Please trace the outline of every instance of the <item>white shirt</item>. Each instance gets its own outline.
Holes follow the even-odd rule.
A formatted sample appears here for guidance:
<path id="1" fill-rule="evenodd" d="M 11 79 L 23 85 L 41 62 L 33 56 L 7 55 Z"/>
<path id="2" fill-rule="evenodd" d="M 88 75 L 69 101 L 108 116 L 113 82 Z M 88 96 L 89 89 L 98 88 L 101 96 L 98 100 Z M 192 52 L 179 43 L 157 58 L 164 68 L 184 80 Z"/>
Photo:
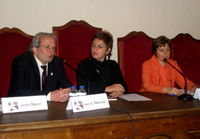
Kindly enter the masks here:
<path id="1" fill-rule="evenodd" d="M 40 89 L 42 92 L 42 76 L 43 70 L 41 66 L 46 66 L 46 78 L 48 75 L 48 63 L 45 64 L 45 65 L 40 62 L 37 58 L 37 57 L 34 56 L 35 59 L 38 66 L 40 77 Z M 51 101 L 50 95 L 51 97 L 51 93 L 50 91 L 47 95 L 47 101 Z"/>

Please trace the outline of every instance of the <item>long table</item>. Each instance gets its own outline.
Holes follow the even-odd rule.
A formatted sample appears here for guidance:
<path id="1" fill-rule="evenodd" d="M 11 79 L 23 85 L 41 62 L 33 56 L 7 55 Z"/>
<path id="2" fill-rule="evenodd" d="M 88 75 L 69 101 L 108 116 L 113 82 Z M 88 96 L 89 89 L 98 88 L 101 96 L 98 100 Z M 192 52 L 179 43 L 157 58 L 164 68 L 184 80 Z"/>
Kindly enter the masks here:
<path id="1" fill-rule="evenodd" d="M 200 137 L 200 102 L 197 100 L 186 101 L 178 100 L 176 96 L 172 97 L 168 95 L 157 94 L 155 93 L 146 92 L 144 93 L 137 93 L 141 95 L 153 99 L 150 101 L 129 101 L 119 98 L 115 101 L 110 101 L 110 108 L 90 111 L 86 112 L 74 113 L 70 110 L 66 111 L 67 102 L 64 103 L 48 102 L 48 110 L 43 111 L 23 112 L 21 113 L 5 114 L 0 113 L 0 138 L 5 139 L 65 139 L 81 139 L 85 138 L 90 139 L 103 139 L 107 138 L 111 139 L 126 138 L 126 139 L 135 137 L 135 139 L 154 138 L 156 136 L 164 139 L 168 137 L 182 139 L 196 138 Z M 134 125 L 130 116 L 125 113 L 129 113 L 134 118 Z"/>

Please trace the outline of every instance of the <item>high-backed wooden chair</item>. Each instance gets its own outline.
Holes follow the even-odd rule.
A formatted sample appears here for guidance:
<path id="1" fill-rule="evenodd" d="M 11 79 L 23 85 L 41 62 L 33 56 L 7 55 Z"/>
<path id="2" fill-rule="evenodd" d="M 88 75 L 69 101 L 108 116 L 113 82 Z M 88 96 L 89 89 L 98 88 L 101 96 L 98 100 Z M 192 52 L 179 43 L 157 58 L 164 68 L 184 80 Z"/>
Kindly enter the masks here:
<path id="1" fill-rule="evenodd" d="M 10 29 L 8 28 L 3 28 L 1 29 L 0 30 L 0 70 L 0 82 L 1 80 L 0 89 L 0 97 L 4 97 L 7 96 L 7 95 L 9 88 L 11 73 L 12 60 L 17 56 L 22 53 L 27 51 L 28 47 L 29 46 L 31 42 L 33 37 L 25 33 L 19 29 L 15 28 Z"/>
<path id="2" fill-rule="evenodd" d="M 179 34 L 174 38 L 170 41 L 172 41 L 173 50 L 174 54 L 173 59 L 177 61 L 178 65 L 179 65 L 186 76 L 188 78 L 195 83 L 199 85 L 200 85 L 200 76 L 199 72 L 200 70 L 200 40 L 197 40 L 195 39 L 191 36 L 192 35 L 180 33 L 182 34 Z"/>
<path id="3" fill-rule="evenodd" d="M 77 69 L 78 65 L 79 62 L 84 59 L 88 58 L 90 53 L 90 47 L 92 39 L 95 33 L 96 33 L 102 30 L 101 28 L 97 28 L 90 25 L 86 22 L 84 21 L 79 21 L 73 20 L 62 26 L 57 27 L 53 27 L 53 33 L 56 35 L 57 39 L 57 50 L 56 55 L 61 58 L 64 58 L 66 61 L 68 63 Z M 72 84 L 76 86 L 77 85 L 76 78 L 76 72 L 67 66 L 65 66 L 65 71 L 68 77 Z"/>
<path id="4" fill-rule="evenodd" d="M 145 33 L 141 32 L 134 32 L 130 32 L 130 33 L 124 37 L 119 38 L 117 39 L 118 43 L 118 61 L 120 68 L 121 68 L 124 79 L 126 81 L 128 88 L 129 92 L 138 92 L 139 88 L 140 90 L 141 80 L 141 67 L 144 61 L 145 61 L 151 58 L 152 54 L 151 52 L 151 48 L 153 40 L 152 38 L 148 37 Z"/>

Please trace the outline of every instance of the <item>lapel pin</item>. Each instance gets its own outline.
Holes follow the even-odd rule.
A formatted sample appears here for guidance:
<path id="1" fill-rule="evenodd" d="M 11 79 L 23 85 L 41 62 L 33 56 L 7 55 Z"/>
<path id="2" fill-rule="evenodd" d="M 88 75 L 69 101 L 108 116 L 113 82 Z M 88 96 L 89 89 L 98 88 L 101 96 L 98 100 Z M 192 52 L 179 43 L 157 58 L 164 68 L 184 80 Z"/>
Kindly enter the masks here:
<path id="1" fill-rule="evenodd" d="M 53 76 L 53 72 L 52 71 L 50 75 Z"/>

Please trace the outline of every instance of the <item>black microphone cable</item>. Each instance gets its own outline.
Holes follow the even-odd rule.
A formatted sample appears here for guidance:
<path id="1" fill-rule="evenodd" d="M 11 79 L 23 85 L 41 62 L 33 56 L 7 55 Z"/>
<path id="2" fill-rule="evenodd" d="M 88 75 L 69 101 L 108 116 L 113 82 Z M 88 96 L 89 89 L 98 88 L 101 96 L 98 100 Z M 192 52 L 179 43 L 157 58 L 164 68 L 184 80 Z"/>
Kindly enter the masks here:
<path id="1" fill-rule="evenodd" d="M 82 75 L 87 81 L 88 88 L 87 89 L 87 94 L 89 94 L 89 81 L 86 76 L 81 73 L 82 72 L 77 71 L 77 69 L 73 67 L 73 66 L 66 62 L 66 60 L 62 58 L 60 58 L 62 62 L 72 69 L 73 70 L 78 73 Z M 135 126 L 133 117 L 127 112 L 119 110 L 116 109 L 110 106 L 110 108 L 118 112 L 124 113 L 128 115 L 130 115 L 128 116 L 132 119 L 133 127 L 133 139 L 134 139 L 135 133 Z"/>
<path id="2" fill-rule="evenodd" d="M 118 112 L 124 113 L 128 115 L 132 120 L 133 126 L 133 139 L 134 139 L 135 133 L 135 125 L 133 117 L 127 112 L 125 111 L 118 110 L 110 106 L 110 108 Z"/>
<path id="3" fill-rule="evenodd" d="M 87 81 L 87 87 L 88 85 L 87 90 L 87 95 L 89 95 L 89 81 L 85 75 L 78 71 L 78 70 L 68 63 L 67 63 L 65 59 L 61 58 L 60 58 L 63 63 L 65 64 L 77 73 L 78 73 L 84 77 Z"/>
<path id="4" fill-rule="evenodd" d="M 185 94 L 183 94 L 179 96 L 178 95 L 178 99 L 183 100 L 191 100 L 194 98 L 189 94 L 187 94 L 187 80 L 185 75 L 170 63 L 169 63 L 167 58 L 164 58 L 163 61 L 167 63 L 171 66 L 183 76 L 185 80 Z"/>

